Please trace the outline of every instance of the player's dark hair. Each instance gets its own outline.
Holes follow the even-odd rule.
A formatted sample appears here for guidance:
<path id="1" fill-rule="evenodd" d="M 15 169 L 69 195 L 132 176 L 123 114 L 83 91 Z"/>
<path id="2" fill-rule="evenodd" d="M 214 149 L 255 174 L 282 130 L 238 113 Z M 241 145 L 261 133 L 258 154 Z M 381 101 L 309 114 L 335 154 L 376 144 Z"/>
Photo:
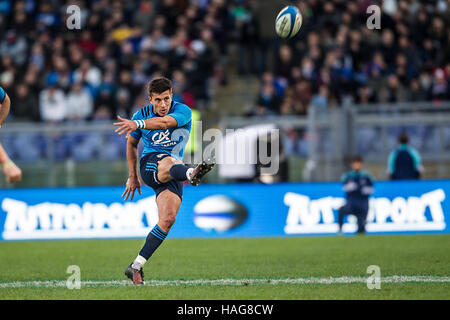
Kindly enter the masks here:
<path id="1" fill-rule="evenodd" d="M 153 79 L 149 84 L 148 87 L 148 92 L 150 97 L 151 97 L 153 93 L 158 94 L 160 94 L 168 90 L 172 91 L 172 82 L 168 78 L 162 77 L 161 77 Z"/>
<path id="2" fill-rule="evenodd" d="M 398 139 L 398 142 L 401 144 L 407 144 L 409 142 L 409 138 L 407 134 L 404 133 L 400 135 Z"/>
<path id="3" fill-rule="evenodd" d="M 355 155 L 351 157 L 350 161 L 351 163 L 356 162 L 361 162 L 362 164 L 363 160 L 362 156 L 358 155 Z"/>

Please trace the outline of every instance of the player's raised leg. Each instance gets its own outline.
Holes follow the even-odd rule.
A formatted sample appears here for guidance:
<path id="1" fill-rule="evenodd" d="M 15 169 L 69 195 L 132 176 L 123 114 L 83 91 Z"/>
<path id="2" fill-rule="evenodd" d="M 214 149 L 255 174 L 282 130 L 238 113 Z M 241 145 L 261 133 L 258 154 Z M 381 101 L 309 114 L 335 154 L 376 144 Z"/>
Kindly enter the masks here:
<path id="1" fill-rule="evenodd" d="M 184 165 L 181 161 L 176 159 L 172 157 L 166 157 L 158 162 L 158 180 L 162 183 L 168 182 L 172 179 L 179 181 L 183 181 L 188 180 L 191 184 L 195 186 L 199 184 L 202 177 L 212 169 L 214 165 L 213 161 L 209 159 L 201 163 L 194 168 L 190 168 Z"/>
<path id="2" fill-rule="evenodd" d="M 159 161 L 158 162 L 158 179 L 161 183 L 165 183 L 173 179 L 179 181 L 191 180 L 192 173 L 194 169 L 184 165 L 181 161 L 169 156 Z"/>

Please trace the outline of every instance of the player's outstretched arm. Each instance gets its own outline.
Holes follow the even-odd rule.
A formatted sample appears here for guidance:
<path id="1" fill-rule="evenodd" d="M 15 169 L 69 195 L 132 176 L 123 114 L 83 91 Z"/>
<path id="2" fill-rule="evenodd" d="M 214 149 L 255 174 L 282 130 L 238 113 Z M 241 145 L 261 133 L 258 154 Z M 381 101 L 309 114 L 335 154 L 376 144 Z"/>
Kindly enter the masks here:
<path id="1" fill-rule="evenodd" d="M 142 120 L 130 120 L 117 116 L 119 122 L 115 122 L 114 125 L 119 127 L 115 131 L 120 135 L 124 134 L 128 134 L 138 129 L 155 130 L 164 130 L 168 128 L 175 127 L 177 126 L 177 121 L 171 116 L 167 115 L 163 117 L 155 117 L 150 119 Z"/>
<path id="2" fill-rule="evenodd" d="M 21 181 L 22 176 L 22 172 L 20 168 L 9 158 L 6 152 L 3 148 L 1 144 L 0 145 L 0 165 L 6 177 L 6 180 L 13 183 Z"/>
<path id="3" fill-rule="evenodd" d="M 136 188 L 141 196 L 140 184 L 137 173 L 138 148 L 138 141 L 129 135 L 127 143 L 127 158 L 129 173 L 129 177 L 126 183 L 126 188 L 122 196 L 125 202 L 130 196 L 130 201 L 133 200 Z"/>
<path id="4" fill-rule="evenodd" d="M 6 119 L 9 113 L 10 109 L 10 99 L 9 97 L 3 89 L 3 88 L 0 87 L 0 127 L 1 127 Z"/>

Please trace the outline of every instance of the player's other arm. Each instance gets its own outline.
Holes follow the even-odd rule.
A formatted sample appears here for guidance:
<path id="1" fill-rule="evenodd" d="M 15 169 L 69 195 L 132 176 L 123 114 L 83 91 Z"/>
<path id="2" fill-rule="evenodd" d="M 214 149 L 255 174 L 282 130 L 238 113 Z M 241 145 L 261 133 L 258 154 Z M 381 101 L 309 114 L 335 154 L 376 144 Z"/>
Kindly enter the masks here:
<path id="1" fill-rule="evenodd" d="M 2 87 L 0 87 L 0 126 L 3 125 L 3 124 L 7 117 L 9 113 L 10 109 L 10 99 L 6 92 L 4 91 Z"/>
<path id="2" fill-rule="evenodd" d="M 163 117 L 155 117 L 150 119 L 130 120 L 117 116 L 117 117 L 120 122 L 115 122 L 114 125 L 119 127 L 114 131 L 121 135 L 125 133 L 128 134 L 138 129 L 155 130 L 165 130 L 165 129 L 178 126 L 178 124 L 174 117 L 170 116 L 171 115 L 167 115 Z"/>
<path id="3" fill-rule="evenodd" d="M 18 182 L 20 181 L 22 177 L 22 173 L 20 168 L 9 158 L 6 152 L 3 148 L 1 144 L 0 145 L 0 165 L 5 175 L 8 182 Z"/>
<path id="4" fill-rule="evenodd" d="M 126 188 L 122 196 L 126 202 L 129 196 L 131 201 L 133 200 L 135 191 L 137 189 L 139 194 L 141 195 L 140 187 L 140 183 L 138 177 L 137 171 L 138 149 L 138 143 L 139 141 L 134 138 L 130 135 L 129 135 L 127 143 L 127 160 L 129 172 L 129 176 L 126 184 Z"/>

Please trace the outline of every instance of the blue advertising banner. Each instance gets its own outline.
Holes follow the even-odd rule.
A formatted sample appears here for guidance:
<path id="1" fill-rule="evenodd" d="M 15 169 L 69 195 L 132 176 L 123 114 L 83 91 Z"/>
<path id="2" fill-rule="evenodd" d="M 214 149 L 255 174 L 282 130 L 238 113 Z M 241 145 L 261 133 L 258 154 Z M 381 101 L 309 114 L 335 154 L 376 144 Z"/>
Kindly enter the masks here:
<path id="1" fill-rule="evenodd" d="M 337 210 L 346 202 L 341 183 L 284 183 L 271 185 L 257 184 L 245 184 L 185 186 L 183 201 L 174 226 L 169 234 L 170 238 L 294 236 L 299 235 L 331 235 L 337 232 Z M 112 187 L 59 188 L 51 189 L 0 189 L 0 240 L 123 238 L 143 238 L 158 221 L 158 213 L 153 190 L 145 186 L 142 196 L 136 194 L 133 202 L 123 202 L 121 197 L 124 187 Z M 446 196 L 450 191 L 450 180 L 379 182 L 375 184 L 375 192 L 370 199 L 370 206 L 366 229 L 368 233 L 450 233 L 450 201 Z M 350 234 L 356 232 L 356 217 L 347 216 L 342 231 Z"/>

